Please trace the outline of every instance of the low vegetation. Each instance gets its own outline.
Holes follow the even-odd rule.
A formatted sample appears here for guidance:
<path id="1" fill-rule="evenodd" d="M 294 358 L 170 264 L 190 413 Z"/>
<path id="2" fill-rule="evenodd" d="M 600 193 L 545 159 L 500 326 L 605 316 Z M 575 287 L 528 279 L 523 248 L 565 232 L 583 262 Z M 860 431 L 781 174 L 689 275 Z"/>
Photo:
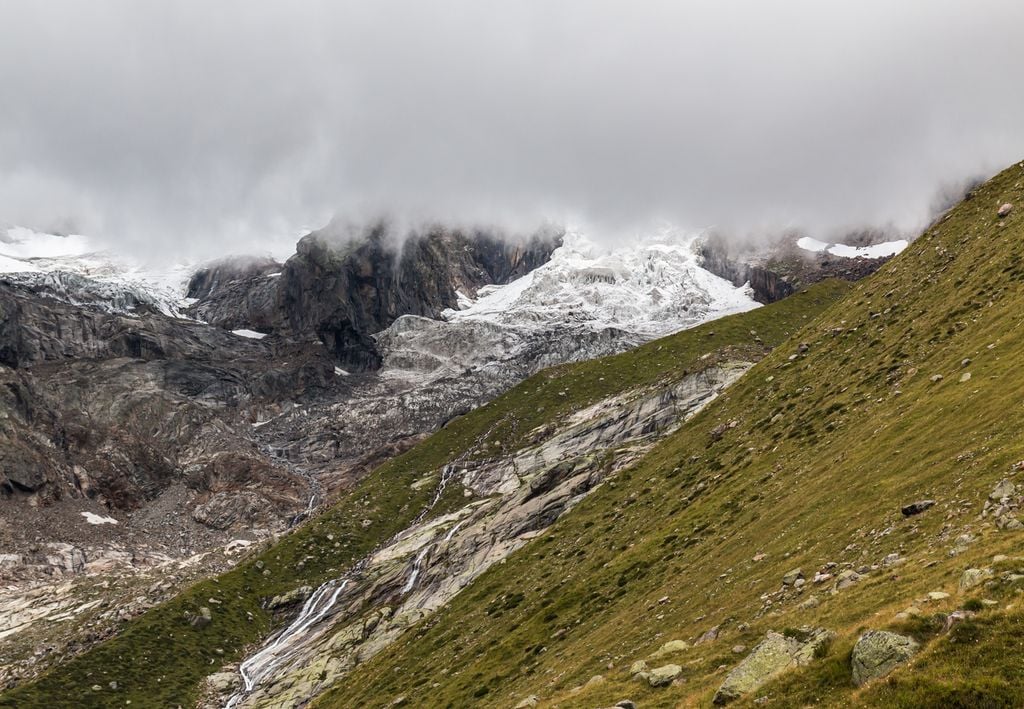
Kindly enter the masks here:
<path id="1" fill-rule="evenodd" d="M 317 706 L 385 706 L 394 701 L 424 707 L 513 706 L 533 694 L 544 706 L 606 707 L 627 697 L 643 707 L 707 706 L 724 677 L 769 631 L 820 625 L 837 633 L 825 656 L 762 687 L 737 704 L 765 697 L 770 706 L 1021 706 L 1019 678 L 1024 662 L 1014 584 L 1022 533 L 981 516 L 992 489 L 1004 478 L 1015 482 L 1024 452 L 1021 362 L 1024 358 L 1024 165 L 1014 165 L 981 187 L 896 258 L 774 352 L 689 424 L 593 494 L 543 535 L 479 578 L 443 610 L 341 681 Z M 854 688 L 849 655 L 863 631 L 877 628 L 918 635 L 923 647 L 914 660 L 882 680 Z M 671 685 L 655 688 L 633 677 L 629 666 L 675 638 L 691 644 L 656 661 L 680 665 L 681 674 Z M 994 554 L 1009 555 L 1010 569 L 968 593 L 957 588 L 964 569 L 992 566 Z M 947 630 L 937 622 L 958 608 L 977 613 Z M 807 579 L 801 588 L 782 585 L 782 577 L 799 567 Z M 927 498 L 936 505 L 905 517 L 900 507 Z M 1022 205 L 1001 219 L 996 212 L 1006 201 Z M 838 588 L 838 572 L 855 574 Z"/>

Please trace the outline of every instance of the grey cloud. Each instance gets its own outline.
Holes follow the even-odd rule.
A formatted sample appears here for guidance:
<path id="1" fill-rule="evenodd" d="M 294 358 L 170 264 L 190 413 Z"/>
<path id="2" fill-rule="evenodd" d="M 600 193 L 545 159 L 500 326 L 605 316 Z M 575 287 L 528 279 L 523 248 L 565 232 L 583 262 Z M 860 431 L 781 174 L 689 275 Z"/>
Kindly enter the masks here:
<path id="1" fill-rule="evenodd" d="M 752 232 L 796 225 L 823 232 L 868 223 L 913 228 L 926 218 L 941 186 L 994 170 L 1024 155 L 1024 95 L 1015 89 L 1014 73 L 1024 56 L 1016 31 L 1024 22 L 1024 6 L 1012 0 L 868 2 L 722 0 L 604 2 L 597 0 L 294 2 L 158 0 L 43 0 L 0 4 L 0 220 L 41 224 L 71 219 L 80 230 L 105 235 L 121 246 L 161 253 L 177 250 L 244 249 L 338 215 L 351 218 L 387 213 L 409 218 L 530 224 L 546 218 L 583 220 L 612 235 L 658 217 L 686 226 Z"/>

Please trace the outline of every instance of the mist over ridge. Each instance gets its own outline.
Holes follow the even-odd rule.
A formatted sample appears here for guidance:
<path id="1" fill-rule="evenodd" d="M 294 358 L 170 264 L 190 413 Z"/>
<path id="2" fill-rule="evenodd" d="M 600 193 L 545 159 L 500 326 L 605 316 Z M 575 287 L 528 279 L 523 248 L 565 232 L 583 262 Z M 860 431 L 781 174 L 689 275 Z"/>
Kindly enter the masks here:
<path id="1" fill-rule="evenodd" d="M 691 232 L 710 227 L 741 236 L 799 228 L 824 237 L 865 226 L 912 232 L 929 220 L 937 191 L 995 171 L 1024 152 L 1024 97 L 1005 90 L 1006 71 L 1023 53 L 1013 31 L 1024 18 L 1024 7 L 1006 0 L 844 4 L 727 2 L 558 3 L 387 2 L 181 2 L 153 7 L 117 0 L 90 3 L 52 0 L 0 11 L 0 88 L 6 109 L 0 115 L 0 221 L 43 229 L 72 229 L 98 237 L 119 249 L 152 255 L 251 251 L 322 226 L 336 215 L 359 224 L 386 213 L 400 223 L 491 224 L 514 233 L 548 223 L 586 223 L 597 237 L 614 241 L 663 219 Z"/>

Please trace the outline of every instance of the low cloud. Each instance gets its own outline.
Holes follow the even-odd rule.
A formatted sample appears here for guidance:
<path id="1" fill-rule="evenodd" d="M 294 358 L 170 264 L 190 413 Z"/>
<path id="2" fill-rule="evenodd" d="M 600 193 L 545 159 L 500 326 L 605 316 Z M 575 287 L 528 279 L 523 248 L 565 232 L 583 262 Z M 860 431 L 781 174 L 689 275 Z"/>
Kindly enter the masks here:
<path id="1" fill-rule="evenodd" d="M 1024 97 L 1013 81 L 1024 54 L 1017 32 L 1024 22 L 1024 5 L 1009 0 L 824 3 L 807 0 L 662 2 L 382 0 L 375 2 L 331 2 L 42 0 L 0 6 L 0 221 L 74 229 L 103 236 L 119 247 L 155 254 L 251 250 L 324 224 L 334 215 L 357 221 L 388 213 L 402 220 L 500 223 L 518 230 L 548 220 L 582 222 L 601 234 L 620 235 L 661 218 L 682 226 L 746 234 L 795 227 L 822 234 L 871 223 L 912 230 L 928 218 L 940 190 L 1024 157 Z"/>

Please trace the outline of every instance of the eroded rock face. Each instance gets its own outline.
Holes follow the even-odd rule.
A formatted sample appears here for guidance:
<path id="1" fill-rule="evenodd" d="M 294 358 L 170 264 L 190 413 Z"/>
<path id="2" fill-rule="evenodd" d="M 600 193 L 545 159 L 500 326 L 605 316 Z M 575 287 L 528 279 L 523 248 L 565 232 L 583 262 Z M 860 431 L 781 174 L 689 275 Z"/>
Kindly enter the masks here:
<path id="1" fill-rule="evenodd" d="M 536 443 L 508 458 L 483 457 L 480 461 L 447 468 L 440 479 L 435 475 L 416 484 L 460 485 L 471 494 L 464 508 L 409 527 L 361 563 L 356 574 L 331 582 L 339 594 L 320 622 L 289 642 L 287 654 L 265 675 L 254 692 L 240 697 L 237 706 L 291 706 L 323 691 L 335 679 L 388 646 L 409 627 L 437 611 L 471 581 L 533 539 L 621 467 L 627 466 L 744 372 L 750 364 L 733 362 L 688 375 L 662 390 L 643 390 L 599 403 L 578 412 L 557 427 L 536 432 Z M 613 448 L 618 452 L 613 469 L 602 463 L 602 451 Z M 645 665 L 640 665 L 642 679 L 651 680 Z"/>
<path id="2" fill-rule="evenodd" d="M 807 665 L 834 639 L 834 633 L 822 628 L 813 628 L 801 633 L 799 637 L 790 637 L 770 631 L 766 636 L 741 663 L 730 672 L 714 696 L 712 701 L 717 705 L 725 705 L 753 691 L 789 668 Z"/>
<path id="3" fill-rule="evenodd" d="M 919 644 L 909 637 L 885 631 L 872 630 L 865 633 L 860 637 L 854 647 L 851 660 L 854 685 L 858 686 L 887 675 L 898 666 L 907 662 L 919 649 Z"/>

